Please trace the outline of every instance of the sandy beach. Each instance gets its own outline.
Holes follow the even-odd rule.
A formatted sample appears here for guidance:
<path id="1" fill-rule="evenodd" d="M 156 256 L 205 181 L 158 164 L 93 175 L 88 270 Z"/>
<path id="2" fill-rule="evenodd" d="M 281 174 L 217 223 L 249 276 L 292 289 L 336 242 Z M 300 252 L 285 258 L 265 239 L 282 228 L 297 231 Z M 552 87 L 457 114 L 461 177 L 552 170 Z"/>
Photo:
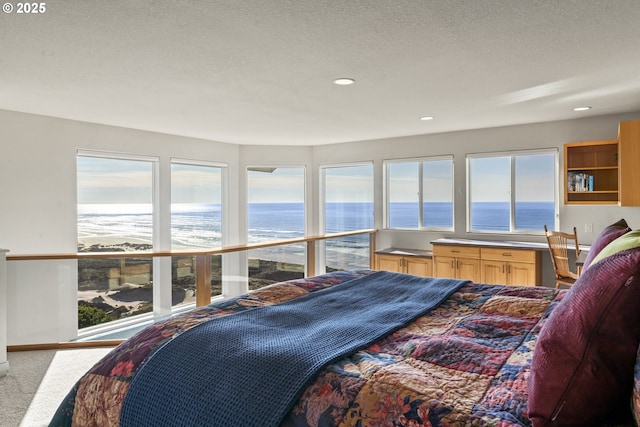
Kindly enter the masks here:
<path id="1" fill-rule="evenodd" d="M 111 320 L 115 320 L 152 311 L 153 281 L 153 264 L 150 257 L 137 258 L 116 258 L 82 259 L 78 261 L 78 285 L 79 327 L 85 327 Z M 304 266 L 261 259 L 251 259 L 249 264 L 249 289 L 254 290 L 276 282 L 304 277 Z M 195 257 L 185 257 L 172 257 L 172 306 L 195 302 Z M 115 237 L 103 237 L 85 236 L 79 239 L 78 252 L 133 252 L 148 251 L 153 248 L 148 241 Z M 211 256 L 212 284 L 212 295 L 222 294 L 221 283 L 221 256 Z"/>

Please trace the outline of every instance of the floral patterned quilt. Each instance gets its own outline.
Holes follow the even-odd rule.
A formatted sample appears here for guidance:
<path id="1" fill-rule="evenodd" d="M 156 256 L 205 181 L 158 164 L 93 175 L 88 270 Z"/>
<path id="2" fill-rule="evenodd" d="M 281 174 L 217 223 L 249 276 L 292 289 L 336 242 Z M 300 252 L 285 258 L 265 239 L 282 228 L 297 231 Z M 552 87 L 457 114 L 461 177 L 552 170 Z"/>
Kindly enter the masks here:
<path id="1" fill-rule="evenodd" d="M 324 368 L 302 394 L 291 412 L 283 421 L 282 426 L 477 426 L 528 426 L 526 384 L 531 359 L 537 336 L 543 323 L 565 292 L 541 287 L 512 287 L 471 283 L 464 286 L 437 308 L 367 348 Z M 118 346 L 81 378 L 62 403 L 51 422 L 50 426 L 118 426 L 121 409 L 132 379 L 148 357 L 163 344 L 187 329 L 213 318 L 286 301 L 369 274 L 370 270 L 333 273 L 276 284 L 233 299 L 220 302 L 154 324 Z"/>

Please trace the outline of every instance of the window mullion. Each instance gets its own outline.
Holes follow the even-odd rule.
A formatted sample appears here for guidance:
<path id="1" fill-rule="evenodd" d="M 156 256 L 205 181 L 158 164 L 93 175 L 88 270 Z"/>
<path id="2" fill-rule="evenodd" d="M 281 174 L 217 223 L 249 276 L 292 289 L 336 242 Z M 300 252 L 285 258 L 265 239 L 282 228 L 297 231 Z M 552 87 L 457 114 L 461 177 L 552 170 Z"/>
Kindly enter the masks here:
<path id="1" fill-rule="evenodd" d="M 423 196 L 423 174 L 424 162 L 417 162 L 418 172 L 418 214 L 419 222 L 418 229 L 424 229 Z"/>
<path id="2" fill-rule="evenodd" d="M 516 160 L 516 156 L 512 155 L 510 158 L 510 187 L 509 191 L 510 199 L 510 232 L 514 232 L 516 227 L 515 226 L 516 223 L 515 218 L 516 208 L 515 204 L 516 196 L 516 175 L 515 170 Z"/>

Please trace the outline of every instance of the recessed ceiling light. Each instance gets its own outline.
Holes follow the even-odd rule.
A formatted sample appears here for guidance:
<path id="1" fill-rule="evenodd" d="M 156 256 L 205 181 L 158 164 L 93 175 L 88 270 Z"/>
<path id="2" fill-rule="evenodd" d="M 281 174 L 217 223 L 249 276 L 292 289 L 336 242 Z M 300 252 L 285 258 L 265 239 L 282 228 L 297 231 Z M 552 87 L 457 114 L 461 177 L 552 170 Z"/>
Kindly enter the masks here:
<path id="1" fill-rule="evenodd" d="M 581 107 L 577 107 L 573 108 L 573 111 L 578 111 L 576 112 L 582 111 L 586 111 L 591 109 L 593 107 L 587 106 L 579 106 Z"/>
<path id="2" fill-rule="evenodd" d="M 334 84 L 339 85 L 351 85 L 355 83 L 355 80 L 351 78 L 338 78 L 333 81 Z"/>
<path id="3" fill-rule="evenodd" d="M 423 121 L 427 121 L 432 120 L 435 118 L 432 116 L 424 116 L 420 117 L 420 120 Z"/>

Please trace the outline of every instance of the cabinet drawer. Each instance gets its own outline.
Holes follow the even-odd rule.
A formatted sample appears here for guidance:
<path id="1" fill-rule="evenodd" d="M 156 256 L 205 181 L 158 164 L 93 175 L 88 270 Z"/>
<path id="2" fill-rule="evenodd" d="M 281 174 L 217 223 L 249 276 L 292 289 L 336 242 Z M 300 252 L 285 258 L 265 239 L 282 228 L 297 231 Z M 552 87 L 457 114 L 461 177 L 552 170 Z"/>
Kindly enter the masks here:
<path id="1" fill-rule="evenodd" d="M 524 250 L 497 248 L 481 248 L 481 258 L 484 260 L 511 261 L 518 262 L 527 262 L 532 263 L 536 262 L 536 252 L 533 250 Z"/>
<path id="2" fill-rule="evenodd" d="M 452 257 L 475 258 L 480 258 L 480 247 L 472 247 L 449 245 L 433 245 L 433 252 L 434 256 L 448 256 Z"/>

